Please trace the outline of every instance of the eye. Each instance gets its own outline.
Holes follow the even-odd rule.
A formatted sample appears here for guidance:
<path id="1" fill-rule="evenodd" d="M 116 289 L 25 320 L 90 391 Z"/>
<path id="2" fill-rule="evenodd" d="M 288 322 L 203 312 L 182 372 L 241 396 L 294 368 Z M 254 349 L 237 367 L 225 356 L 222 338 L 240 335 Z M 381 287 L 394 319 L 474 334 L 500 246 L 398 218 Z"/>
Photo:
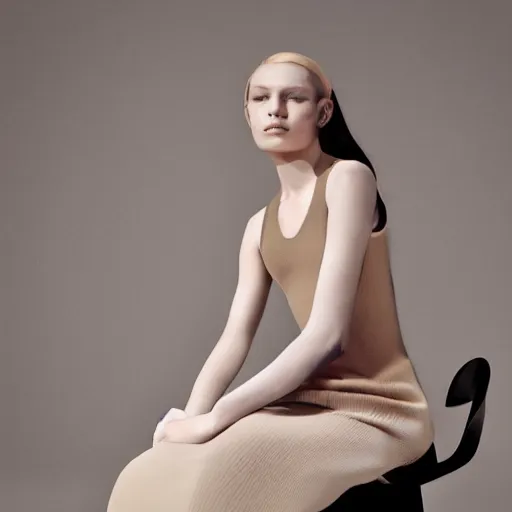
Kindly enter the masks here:
<path id="1" fill-rule="evenodd" d="M 293 96 L 289 96 L 288 98 L 300 103 L 301 102 L 306 101 L 306 98 L 300 96 L 292 95 Z"/>
<path id="2" fill-rule="evenodd" d="M 254 101 L 261 101 L 265 98 L 269 96 L 266 95 L 262 95 L 258 96 L 255 96 L 251 99 Z"/>

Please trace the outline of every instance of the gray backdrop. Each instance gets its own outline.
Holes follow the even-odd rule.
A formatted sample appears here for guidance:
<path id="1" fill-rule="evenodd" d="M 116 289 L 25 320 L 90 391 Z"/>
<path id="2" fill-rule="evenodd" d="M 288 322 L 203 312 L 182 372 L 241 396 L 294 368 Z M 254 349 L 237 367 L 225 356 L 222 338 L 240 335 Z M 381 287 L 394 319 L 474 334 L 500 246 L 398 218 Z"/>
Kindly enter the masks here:
<path id="1" fill-rule="evenodd" d="M 511 127 L 510 10 L 504 1 L 257 1 L 253 2 L 13 0 L 0 2 L 1 55 L 0 294 L 1 335 L 0 384 L 0 510 L 8 512 L 104 512 L 113 483 L 126 462 L 150 447 L 157 419 L 168 407 L 184 407 L 196 376 L 223 329 L 236 285 L 239 244 L 247 218 L 268 202 L 278 187 L 277 175 L 269 159 L 255 147 L 243 116 L 242 99 L 246 79 L 261 59 L 277 51 L 298 51 L 317 59 L 332 81 L 352 132 L 374 163 L 391 225 L 391 256 L 400 318 L 405 340 L 429 399 L 437 426 L 436 442 L 441 459 L 449 455 L 458 442 L 468 409 L 445 410 L 446 389 L 457 369 L 471 357 L 485 356 L 493 370 L 481 448 L 469 466 L 424 488 L 427 512 L 506 510 L 511 452 L 509 437 L 511 414 L 511 319 L 510 136 Z M 298 332 L 281 292 L 275 287 L 249 357 L 230 390 L 267 365 Z"/>

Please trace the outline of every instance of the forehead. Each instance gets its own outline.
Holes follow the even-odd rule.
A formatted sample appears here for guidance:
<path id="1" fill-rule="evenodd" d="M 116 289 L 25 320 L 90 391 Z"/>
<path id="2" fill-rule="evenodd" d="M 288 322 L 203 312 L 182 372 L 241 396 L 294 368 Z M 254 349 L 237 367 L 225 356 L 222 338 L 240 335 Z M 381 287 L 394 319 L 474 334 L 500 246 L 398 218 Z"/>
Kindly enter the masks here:
<path id="1" fill-rule="evenodd" d="M 258 67 L 252 75 L 250 85 L 251 89 L 260 87 L 271 88 L 301 87 L 311 90 L 315 90 L 310 79 L 310 75 L 308 70 L 302 66 L 290 63 L 267 63 Z"/>

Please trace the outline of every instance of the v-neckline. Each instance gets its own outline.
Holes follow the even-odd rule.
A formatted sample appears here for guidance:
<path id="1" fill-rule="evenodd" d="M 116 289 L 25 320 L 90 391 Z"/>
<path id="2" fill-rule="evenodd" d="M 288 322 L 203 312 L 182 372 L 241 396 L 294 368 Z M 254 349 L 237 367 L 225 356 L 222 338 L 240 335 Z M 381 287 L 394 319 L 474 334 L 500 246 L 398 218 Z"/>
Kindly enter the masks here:
<path id="1" fill-rule="evenodd" d="M 279 221 L 279 209 L 280 209 L 282 190 L 277 195 L 277 205 L 275 211 L 275 219 L 277 227 L 280 237 L 286 241 L 290 241 L 294 240 L 299 236 L 303 229 L 310 215 L 310 212 L 317 193 L 318 183 L 321 177 L 330 169 L 337 163 L 338 159 L 335 159 L 322 173 L 317 176 L 314 185 L 313 192 L 304 217 L 295 235 L 288 237 L 284 235 Z"/>

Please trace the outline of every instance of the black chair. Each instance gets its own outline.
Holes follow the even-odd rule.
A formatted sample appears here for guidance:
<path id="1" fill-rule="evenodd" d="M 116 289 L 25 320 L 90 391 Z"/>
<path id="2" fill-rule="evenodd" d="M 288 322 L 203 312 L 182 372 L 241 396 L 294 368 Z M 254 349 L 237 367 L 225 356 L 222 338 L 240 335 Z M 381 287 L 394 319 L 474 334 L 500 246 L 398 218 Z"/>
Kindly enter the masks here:
<path id="1" fill-rule="evenodd" d="M 490 379 L 490 366 L 485 358 L 474 358 L 461 367 L 453 379 L 448 392 L 445 407 L 454 407 L 472 402 L 467 422 L 460 442 L 454 453 L 447 459 L 442 462 L 438 461 L 434 443 L 420 459 L 409 465 L 397 468 L 383 475 L 387 483 L 378 480 L 351 488 L 321 512 L 355 512 L 375 510 L 377 506 L 382 510 L 393 510 L 393 512 L 424 512 L 421 486 L 456 470 L 468 463 L 473 457 L 479 445 L 485 416 L 485 401 Z"/>

